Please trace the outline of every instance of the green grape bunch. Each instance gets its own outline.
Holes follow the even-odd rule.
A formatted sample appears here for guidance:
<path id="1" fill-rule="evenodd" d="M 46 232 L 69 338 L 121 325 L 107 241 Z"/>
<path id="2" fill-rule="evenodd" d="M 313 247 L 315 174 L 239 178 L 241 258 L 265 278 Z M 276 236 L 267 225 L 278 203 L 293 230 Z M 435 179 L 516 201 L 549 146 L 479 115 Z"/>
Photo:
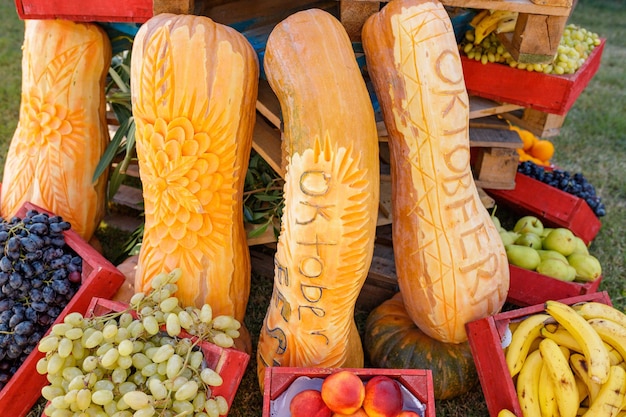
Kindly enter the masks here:
<path id="1" fill-rule="evenodd" d="M 49 402 L 44 411 L 48 417 L 148 417 L 152 416 L 169 417 L 216 417 L 228 414 L 228 403 L 224 397 L 212 395 L 212 389 L 223 384 L 221 375 L 206 365 L 204 355 L 198 344 L 208 342 L 224 348 L 232 347 L 239 334 L 240 323 L 231 316 L 213 316 L 211 306 L 204 304 L 202 308 L 183 307 L 175 295 L 181 270 L 177 269 L 169 273 L 161 273 L 153 279 L 149 293 L 135 293 L 125 310 L 87 318 L 76 312 L 66 315 L 62 323 L 55 324 L 48 335 L 41 339 L 37 349 L 46 355 L 37 362 L 37 372 L 47 375 L 49 383 L 42 390 L 42 396 Z"/>
<path id="2" fill-rule="evenodd" d="M 549 63 L 540 64 L 520 63 L 516 61 L 500 42 L 495 32 L 493 32 L 478 44 L 474 44 L 474 29 L 468 30 L 459 45 L 460 51 L 468 57 L 484 64 L 491 63 L 501 63 L 519 69 L 559 75 L 575 73 L 584 63 L 593 49 L 601 43 L 600 35 L 574 24 L 567 24 L 564 31 L 553 60 Z"/>

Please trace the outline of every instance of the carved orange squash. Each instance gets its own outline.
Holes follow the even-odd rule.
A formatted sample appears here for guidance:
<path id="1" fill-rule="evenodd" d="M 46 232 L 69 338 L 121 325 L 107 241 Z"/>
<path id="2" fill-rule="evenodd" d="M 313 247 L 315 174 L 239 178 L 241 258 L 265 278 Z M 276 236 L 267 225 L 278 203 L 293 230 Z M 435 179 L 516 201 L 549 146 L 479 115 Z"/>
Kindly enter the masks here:
<path id="1" fill-rule="evenodd" d="M 58 20 L 26 20 L 22 64 L 22 93 L 19 122 L 9 147 L 3 174 L 1 214 L 5 219 L 15 215 L 24 202 L 29 201 L 62 217 L 71 223 L 74 230 L 86 240 L 90 239 L 104 215 L 107 178 L 106 172 L 94 183 L 92 179 L 97 165 L 109 142 L 105 102 L 105 81 L 111 61 L 111 46 L 107 35 L 98 25 Z"/>
<path id="2" fill-rule="evenodd" d="M 145 205 L 145 228 L 135 279 L 135 291 L 147 290 L 154 275 L 181 267 L 182 274 L 177 295 L 184 305 L 211 305 L 215 315 L 224 314 L 243 321 L 250 290 L 250 260 L 243 219 L 243 185 L 250 155 L 255 116 L 259 69 L 256 53 L 243 35 L 206 17 L 187 15 L 160 14 L 147 21 L 137 33 L 132 51 L 131 78 L 133 113 L 137 125 L 136 144 Z"/>
<path id="3" fill-rule="evenodd" d="M 346 31 L 336 18 L 321 9 L 311 9 L 293 14 L 276 26 L 267 41 L 264 65 L 269 83 L 279 99 L 283 121 L 283 148 L 286 171 L 284 193 L 285 205 L 275 259 L 274 289 L 261 331 L 257 353 L 259 383 L 263 386 L 264 369 L 268 366 L 333 367 L 363 367 L 363 348 L 354 320 L 355 303 L 367 275 L 373 252 L 379 193 L 378 138 L 372 104 Z"/>
<path id="4" fill-rule="evenodd" d="M 388 133 L 391 158 L 393 237 L 394 254 L 400 290 L 409 315 L 418 327 L 430 337 L 444 342 L 459 343 L 467 340 L 464 323 L 497 313 L 505 302 L 509 286 L 509 271 L 505 250 L 497 231 L 479 197 L 470 167 L 469 126 L 469 104 L 457 45 L 449 16 L 440 2 L 426 0 L 393 0 L 379 12 L 369 17 L 364 26 L 362 39 L 369 72 L 379 99 Z"/>

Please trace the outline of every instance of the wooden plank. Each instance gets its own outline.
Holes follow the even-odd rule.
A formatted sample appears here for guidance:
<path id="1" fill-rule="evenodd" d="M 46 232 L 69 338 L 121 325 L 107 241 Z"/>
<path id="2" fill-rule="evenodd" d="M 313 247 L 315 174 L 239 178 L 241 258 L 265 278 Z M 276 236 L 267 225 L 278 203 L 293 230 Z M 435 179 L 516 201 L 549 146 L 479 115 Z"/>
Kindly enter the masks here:
<path id="1" fill-rule="evenodd" d="M 162 13 L 187 14 L 192 14 L 194 10 L 194 0 L 153 0 L 153 16 Z"/>
<path id="2" fill-rule="evenodd" d="M 555 16 L 520 13 L 518 17 L 514 33 L 506 33 L 500 34 L 499 39 L 503 45 L 516 61 L 529 64 L 540 63 L 548 63 L 552 62 L 556 53 L 566 24 L 569 16 Z"/>
<path id="3" fill-rule="evenodd" d="M 470 113 L 469 118 L 472 119 L 509 112 L 523 108 L 523 107 L 517 104 L 501 103 L 485 98 L 479 96 L 471 95 L 469 96 L 470 103 Z"/>
<path id="4" fill-rule="evenodd" d="M 252 147 L 270 166 L 275 172 L 283 178 L 285 174 L 283 166 L 281 147 L 282 147 L 280 132 L 277 128 L 271 125 L 262 117 L 257 116 L 254 130 Z"/>
<path id="5" fill-rule="evenodd" d="M 272 123 L 276 127 L 280 129 L 282 125 L 280 104 L 278 99 L 267 81 L 268 80 L 260 79 L 259 82 L 256 109 Z"/>
<path id="6" fill-rule="evenodd" d="M 366 19 L 380 9 L 380 2 L 376 1 L 370 2 L 362 2 L 350 0 L 340 0 L 339 17 L 341 22 L 349 36 L 352 42 L 361 42 L 361 29 Z"/>
<path id="7" fill-rule="evenodd" d="M 490 148 L 479 148 L 472 168 L 476 184 L 480 188 L 499 189 L 505 189 L 509 190 L 515 188 L 515 181 L 519 159 L 519 155 L 515 149 L 494 147 Z"/>
<path id="8" fill-rule="evenodd" d="M 565 16 L 569 15 L 572 4 L 571 0 L 545 0 L 541 1 L 533 0 L 440 0 L 444 6 L 449 6 L 467 8 L 517 11 L 524 13 L 530 13 L 548 15 Z M 390 0 L 351 0 L 354 1 L 362 2 L 373 1 L 387 2 Z"/>
<path id="9" fill-rule="evenodd" d="M 542 138 L 552 137 L 559 135 L 561 127 L 562 127 L 566 117 L 566 115 L 553 114 L 539 111 L 528 107 L 521 112 L 513 112 L 502 115 L 504 118 L 514 124 L 520 127 L 530 131 L 536 136 Z"/>
<path id="10" fill-rule="evenodd" d="M 117 193 L 113 196 L 113 202 L 142 212 L 144 208 L 143 203 L 143 194 L 141 189 L 122 184 L 119 188 Z"/>

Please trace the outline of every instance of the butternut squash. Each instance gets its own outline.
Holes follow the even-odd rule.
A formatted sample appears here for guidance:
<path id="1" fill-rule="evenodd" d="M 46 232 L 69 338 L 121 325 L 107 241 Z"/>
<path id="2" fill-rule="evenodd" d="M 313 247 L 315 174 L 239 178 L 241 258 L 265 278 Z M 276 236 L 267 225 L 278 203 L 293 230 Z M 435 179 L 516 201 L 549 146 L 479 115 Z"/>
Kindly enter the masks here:
<path id="1" fill-rule="evenodd" d="M 394 253 L 400 291 L 409 315 L 418 327 L 430 337 L 444 342 L 459 343 L 467 340 L 464 323 L 497 313 L 505 302 L 509 286 L 509 270 L 505 251 L 496 229 L 479 197 L 470 167 L 469 126 L 469 104 L 458 49 L 450 20 L 442 4 L 434 0 L 393 0 L 379 12 L 369 17 L 363 28 L 363 43 L 368 70 L 381 106 L 388 133 L 391 158 L 393 237 Z"/>
<path id="2" fill-rule="evenodd" d="M 243 186 L 249 160 L 255 119 L 259 69 L 256 53 L 245 37 L 233 29 L 205 17 L 164 13 L 149 19 L 138 31 L 133 45 L 131 67 L 131 91 L 134 116 L 136 120 L 136 146 L 145 207 L 145 227 L 135 278 L 135 291 L 144 291 L 149 288 L 152 278 L 159 273 L 181 268 L 182 274 L 177 295 L 185 306 L 211 304 L 215 315 L 230 315 L 243 322 L 250 289 L 250 259 L 243 219 Z"/>
<path id="3" fill-rule="evenodd" d="M 25 20 L 25 28 L 22 63 L 22 90 L 19 121 L 8 151 L 3 176 L 1 213 L 6 219 L 14 216 L 25 202 L 31 202 L 64 218 L 82 238 L 89 241 L 105 213 L 105 190 L 108 178 L 106 172 L 94 183 L 92 179 L 97 165 L 109 142 L 108 126 L 106 120 L 105 83 L 111 59 L 111 46 L 107 34 L 95 24 L 56 20 Z"/>
<path id="4" fill-rule="evenodd" d="M 267 42 L 264 64 L 269 83 L 279 99 L 283 123 L 283 137 L 286 166 L 284 193 L 285 204 L 275 258 L 275 270 L 273 294 L 261 329 L 257 352 L 259 383 L 263 386 L 264 369 L 268 366 L 335 367 L 363 367 L 363 346 L 354 321 L 355 303 L 366 278 L 372 258 L 378 207 L 379 183 L 378 140 L 373 107 L 347 33 L 338 20 L 327 12 L 317 9 L 310 9 L 293 14 L 278 24 L 271 33 Z"/>

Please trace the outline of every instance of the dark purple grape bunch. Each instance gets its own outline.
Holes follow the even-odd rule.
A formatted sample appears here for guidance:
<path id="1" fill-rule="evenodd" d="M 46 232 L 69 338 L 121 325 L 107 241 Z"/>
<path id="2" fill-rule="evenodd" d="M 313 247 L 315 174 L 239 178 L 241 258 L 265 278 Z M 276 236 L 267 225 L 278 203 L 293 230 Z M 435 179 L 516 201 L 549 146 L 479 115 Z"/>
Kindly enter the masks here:
<path id="1" fill-rule="evenodd" d="M 587 203 L 597 217 L 601 217 L 606 215 L 606 209 L 600 198 L 596 193 L 595 187 L 586 179 L 582 173 L 571 173 L 565 170 L 557 169 L 551 170 L 547 170 L 531 161 L 524 161 L 518 165 L 518 172 L 582 199 Z"/>
<path id="2" fill-rule="evenodd" d="M 0 244 L 3 250 L 0 254 L 0 390 L 17 370 L 78 290 L 82 275 L 82 259 L 66 244 L 64 232 L 70 229 L 71 225 L 60 216 L 29 210 L 23 218 L 14 217 L 7 221 L 0 217 Z"/>

